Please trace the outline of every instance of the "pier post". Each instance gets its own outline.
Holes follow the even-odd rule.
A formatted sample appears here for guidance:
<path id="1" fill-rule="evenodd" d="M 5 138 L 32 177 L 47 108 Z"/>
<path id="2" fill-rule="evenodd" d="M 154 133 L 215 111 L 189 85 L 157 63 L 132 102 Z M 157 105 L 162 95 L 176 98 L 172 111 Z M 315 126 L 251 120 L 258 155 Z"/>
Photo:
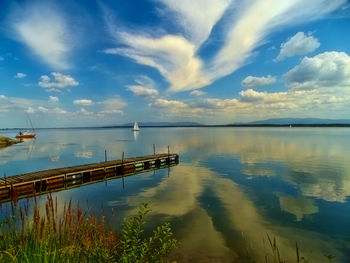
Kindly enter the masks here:
<path id="1" fill-rule="evenodd" d="M 168 158 L 167 156 L 166 162 L 168 165 L 169 167 L 170 163 L 170 149 L 169 145 L 167 146 L 168 152 Z"/>
<path id="2" fill-rule="evenodd" d="M 124 165 L 124 150 L 122 153 L 122 176 L 125 172 Z"/>
<path id="3" fill-rule="evenodd" d="M 107 162 L 107 152 L 105 148 L 105 162 Z"/>
<path id="4" fill-rule="evenodd" d="M 153 153 L 155 156 L 155 144 L 153 144 Z"/>

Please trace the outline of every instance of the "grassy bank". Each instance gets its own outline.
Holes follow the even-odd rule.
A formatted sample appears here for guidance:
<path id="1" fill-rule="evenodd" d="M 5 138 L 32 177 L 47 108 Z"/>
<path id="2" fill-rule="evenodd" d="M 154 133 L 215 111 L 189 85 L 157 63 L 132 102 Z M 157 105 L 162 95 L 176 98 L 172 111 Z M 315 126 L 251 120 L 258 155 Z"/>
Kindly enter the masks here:
<path id="1" fill-rule="evenodd" d="M 64 206 L 63 214 L 59 215 L 57 208 L 57 201 L 48 196 L 45 207 L 45 214 L 41 215 L 38 207 L 35 203 L 32 214 L 28 205 L 23 208 L 15 207 L 14 212 L 1 223 L 0 242 L 0 262 L 97 262 L 163 262 L 170 251 L 177 246 L 177 241 L 173 238 L 169 224 L 164 224 L 156 228 L 151 236 L 145 236 L 143 228 L 146 215 L 150 211 L 146 203 L 140 206 L 138 213 L 125 221 L 119 235 L 105 228 L 104 216 L 98 219 L 95 215 L 86 215 L 78 205 L 73 210 L 71 202 Z"/>
<path id="2" fill-rule="evenodd" d="M 15 144 L 20 142 L 20 140 L 8 138 L 9 137 L 0 136 L 0 148 L 2 148 Z"/>

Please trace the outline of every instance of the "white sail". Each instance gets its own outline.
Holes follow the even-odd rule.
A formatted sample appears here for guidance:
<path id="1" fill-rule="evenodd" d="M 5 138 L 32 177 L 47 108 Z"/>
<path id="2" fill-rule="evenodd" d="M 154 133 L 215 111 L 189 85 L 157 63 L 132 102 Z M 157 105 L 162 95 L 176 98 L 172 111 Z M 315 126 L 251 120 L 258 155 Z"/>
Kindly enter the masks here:
<path id="1" fill-rule="evenodd" d="M 134 124 L 134 126 L 132 130 L 135 131 L 139 131 L 140 130 L 136 121 Z"/>

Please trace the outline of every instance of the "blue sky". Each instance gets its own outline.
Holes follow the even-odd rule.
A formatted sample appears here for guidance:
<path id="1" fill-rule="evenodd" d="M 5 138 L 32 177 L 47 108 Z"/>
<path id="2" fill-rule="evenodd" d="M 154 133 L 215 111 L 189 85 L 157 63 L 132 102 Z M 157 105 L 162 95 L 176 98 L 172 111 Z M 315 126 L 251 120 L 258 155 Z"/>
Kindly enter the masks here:
<path id="1" fill-rule="evenodd" d="M 0 8 L 0 128 L 24 126 L 28 113 L 36 127 L 92 126 L 115 124 L 137 121 L 194 121 L 210 124 L 230 123 L 270 118 L 295 117 L 350 118 L 350 2 L 346 0 L 277 1 L 273 0 L 207 0 L 189 1 L 183 0 L 93 1 L 12 1 L 1 0 Z"/>

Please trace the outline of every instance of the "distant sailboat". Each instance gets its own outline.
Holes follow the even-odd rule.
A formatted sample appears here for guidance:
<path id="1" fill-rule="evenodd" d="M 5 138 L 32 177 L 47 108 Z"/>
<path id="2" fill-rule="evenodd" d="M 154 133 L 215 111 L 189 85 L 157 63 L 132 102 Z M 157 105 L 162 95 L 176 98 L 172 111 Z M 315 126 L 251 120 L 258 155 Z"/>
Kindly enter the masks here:
<path id="1" fill-rule="evenodd" d="M 138 125 L 136 121 L 134 124 L 134 126 L 132 130 L 135 131 L 139 131 L 140 130 Z"/>

